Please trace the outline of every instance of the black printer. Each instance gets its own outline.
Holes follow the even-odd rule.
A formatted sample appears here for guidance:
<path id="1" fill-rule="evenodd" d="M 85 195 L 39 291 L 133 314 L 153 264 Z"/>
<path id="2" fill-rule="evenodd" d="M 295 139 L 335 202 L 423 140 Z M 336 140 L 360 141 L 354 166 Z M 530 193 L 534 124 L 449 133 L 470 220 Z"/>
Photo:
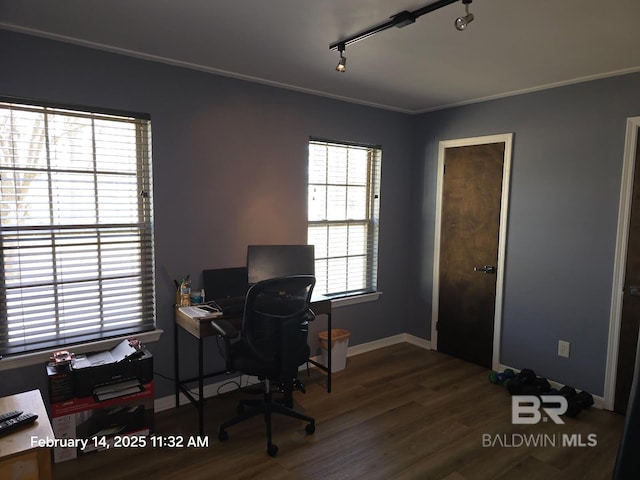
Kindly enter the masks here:
<path id="1" fill-rule="evenodd" d="M 115 385 L 127 382 L 136 381 L 141 385 L 153 381 L 153 356 L 136 341 L 125 340 L 110 350 L 79 356 L 72 360 L 71 367 L 73 379 L 75 397 L 85 397 L 92 396 L 99 389 L 108 385 Z"/>

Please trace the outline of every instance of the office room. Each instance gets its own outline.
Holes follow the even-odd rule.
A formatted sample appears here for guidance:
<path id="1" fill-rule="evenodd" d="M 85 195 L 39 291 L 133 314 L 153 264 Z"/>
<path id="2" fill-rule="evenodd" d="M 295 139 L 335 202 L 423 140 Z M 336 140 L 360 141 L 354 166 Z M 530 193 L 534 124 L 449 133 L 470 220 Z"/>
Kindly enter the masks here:
<path id="1" fill-rule="evenodd" d="M 632 284 L 634 172 L 640 116 L 640 34 L 634 23 L 640 8 L 633 0 L 516 3 L 510 0 L 307 2 L 164 2 L 0 0 L 0 169 L 5 180 L 15 169 L 6 111 L 45 112 L 99 121 L 133 119 L 147 164 L 143 178 L 151 182 L 131 200 L 144 211 L 147 238 L 144 288 L 134 302 L 146 316 L 144 325 L 122 335 L 95 327 L 86 336 L 57 330 L 43 340 L 28 340 L 18 319 L 28 305 L 12 291 L 8 264 L 21 258 L 9 210 L 2 210 L 3 296 L 0 323 L 0 400 L 29 392 L 38 397 L 39 419 L 0 437 L 0 473 L 10 478 L 287 478 L 474 479 L 513 478 L 636 478 L 640 467 L 626 452 L 638 449 L 636 346 L 639 315 L 630 310 L 639 291 Z M 246 268 L 249 245 L 311 245 L 310 153 L 315 146 L 367 152 L 379 170 L 378 183 L 367 192 L 376 237 L 368 243 L 366 285 L 331 290 L 316 244 L 315 294 L 328 294 L 329 314 L 320 309 L 308 326 L 308 357 L 318 362 L 326 352 L 317 337 L 328 328 L 348 333 L 342 368 L 332 373 L 302 361 L 297 376 L 303 386 L 292 393 L 293 409 L 315 419 L 312 430 L 303 421 L 273 415 L 273 447 L 266 447 L 265 424 L 258 417 L 229 428 L 225 439 L 218 426 L 236 414 L 240 391 L 259 374 L 227 375 L 226 342 L 214 333 L 199 340 L 176 326 L 176 284 L 188 278 L 192 294 L 205 288 L 203 271 Z M 141 349 L 153 359 L 144 398 L 146 430 L 128 440 L 105 428 L 102 435 L 121 439 L 119 448 L 100 444 L 56 462 L 56 449 L 31 443 L 28 454 L 38 453 L 38 468 L 2 452 L 8 440 L 55 420 L 58 412 L 47 367 L 54 352 L 67 351 L 84 358 L 97 351 L 112 351 L 133 336 L 141 341 L 121 348 Z M 456 285 L 447 275 L 453 238 L 461 238 L 472 259 L 467 273 L 473 284 Z M 456 158 L 487 158 L 494 159 L 458 182 L 459 191 L 447 190 Z M 474 319 L 458 322 L 479 283 L 489 286 L 479 301 L 489 330 L 475 331 Z M 493 230 L 488 258 L 477 255 L 480 215 L 488 212 Z M 197 408 L 181 392 L 176 400 L 176 379 L 201 377 L 199 361 L 212 376 L 187 386 Z M 1 412 L 30 408 L 3 402 Z M 46 317 L 51 325 L 63 320 L 54 312 Z M 70 211 L 84 211 L 82 200 Z M 49 426 L 54 441 L 63 438 Z"/>

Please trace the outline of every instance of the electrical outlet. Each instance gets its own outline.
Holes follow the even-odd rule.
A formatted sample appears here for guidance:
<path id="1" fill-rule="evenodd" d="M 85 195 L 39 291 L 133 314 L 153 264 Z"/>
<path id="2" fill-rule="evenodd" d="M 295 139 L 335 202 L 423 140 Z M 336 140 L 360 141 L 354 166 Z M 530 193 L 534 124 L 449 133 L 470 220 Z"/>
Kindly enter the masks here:
<path id="1" fill-rule="evenodd" d="M 558 345 L 558 356 L 564 357 L 568 358 L 570 355 L 570 343 L 566 341 L 559 340 Z"/>

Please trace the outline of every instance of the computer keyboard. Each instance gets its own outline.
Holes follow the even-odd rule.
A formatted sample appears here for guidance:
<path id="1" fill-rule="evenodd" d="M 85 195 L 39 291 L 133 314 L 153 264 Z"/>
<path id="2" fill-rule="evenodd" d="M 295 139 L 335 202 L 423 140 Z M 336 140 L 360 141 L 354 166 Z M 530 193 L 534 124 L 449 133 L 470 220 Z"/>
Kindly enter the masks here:
<path id="1" fill-rule="evenodd" d="M 24 425 L 32 424 L 38 417 L 38 415 L 31 413 L 25 413 L 16 417 L 5 420 L 0 422 L 0 435 L 8 433 Z"/>

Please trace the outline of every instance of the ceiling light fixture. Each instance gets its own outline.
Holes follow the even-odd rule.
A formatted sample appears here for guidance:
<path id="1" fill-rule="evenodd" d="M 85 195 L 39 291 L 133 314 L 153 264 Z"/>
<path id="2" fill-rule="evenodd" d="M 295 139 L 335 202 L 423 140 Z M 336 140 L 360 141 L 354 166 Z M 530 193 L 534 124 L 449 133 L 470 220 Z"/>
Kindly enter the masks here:
<path id="1" fill-rule="evenodd" d="M 462 2 L 465 6 L 465 16 L 456 18 L 454 23 L 456 30 L 461 31 L 465 30 L 469 23 L 471 23 L 474 19 L 474 15 L 471 13 L 469 13 L 469 5 L 472 0 L 462 0 Z"/>
<path id="2" fill-rule="evenodd" d="M 346 70 L 346 57 L 344 54 L 345 49 L 345 45 L 341 43 L 338 47 L 339 55 L 340 55 L 339 62 L 336 67 L 337 72 L 345 72 Z"/>
<path id="3" fill-rule="evenodd" d="M 370 28 L 359 33 L 333 43 L 329 45 L 330 50 L 338 50 L 340 53 L 340 61 L 335 69 L 343 73 L 346 69 L 345 64 L 347 59 L 343 54 L 346 46 L 354 43 L 386 30 L 392 27 L 402 28 L 413 23 L 421 16 L 447 6 L 461 0 L 439 0 L 414 11 L 402 11 L 395 15 L 391 16 L 389 21 Z M 468 5 L 473 0 L 462 0 L 466 10 L 466 16 L 456 19 L 455 25 L 458 30 L 463 30 L 473 19 L 473 14 L 468 13 Z"/>

